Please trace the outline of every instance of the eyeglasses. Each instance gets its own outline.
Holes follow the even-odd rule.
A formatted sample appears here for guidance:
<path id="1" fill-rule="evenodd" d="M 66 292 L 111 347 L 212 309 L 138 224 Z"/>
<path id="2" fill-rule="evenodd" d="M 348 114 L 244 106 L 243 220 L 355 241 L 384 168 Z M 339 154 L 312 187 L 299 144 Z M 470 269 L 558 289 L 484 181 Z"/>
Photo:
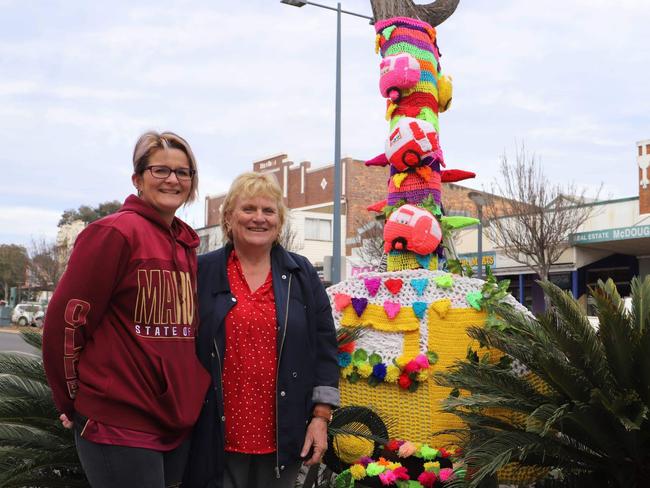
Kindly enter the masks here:
<path id="1" fill-rule="evenodd" d="M 152 165 L 145 168 L 148 169 L 153 177 L 159 179 L 165 179 L 169 177 L 173 172 L 179 181 L 188 181 L 192 179 L 196 172 L 196 170 L 188 168 L 182 168 L 172 169 L 166 166 L 156 165 Z"/>

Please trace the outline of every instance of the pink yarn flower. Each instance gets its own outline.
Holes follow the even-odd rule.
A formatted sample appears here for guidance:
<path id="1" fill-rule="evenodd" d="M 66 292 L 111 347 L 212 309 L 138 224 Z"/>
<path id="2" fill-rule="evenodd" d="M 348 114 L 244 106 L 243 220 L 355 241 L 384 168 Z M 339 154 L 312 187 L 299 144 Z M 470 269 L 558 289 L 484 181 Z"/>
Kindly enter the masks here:
<path id="1" fill-rule="evenodd" d="M 393 472 L 398 480 L 408 480 L 411 478 L 410 477 L 407 470 L 404 466 L 399 466 L 393 470 Z"/>
<path id="2" fill-rule="evenodd" d="M 445 468 L 441 469 L 438 475 L 440 481 L 444 483 L 445 482 L 449 480 L 453 480 L 454 478 L 454 473 L 453 469 L 449 468 Z"/>
<path id="3" fill-rule="evenodd" d="M 436 474 L 433 472 L 423 471 L 418 477 L 418 481 L 426 488 L 433 488 L 434 485 L 437 479 Z"/>
<path id="4" fill-rule="evenodd" d="M 413 359 L 420 368 L 421 369 L 425 369 L 429 368 L 429 361 L 426 355 L 422 354 L 420 354 Z"/>
<path id="5" fill-rule="evenodd" d="M 387 470 L 382 473 L 379 474 L 379 476 L 380 480 L 383 485 L 390 485 L 394 484 L 397 479 L 393 471 L 389 470 Z"/>

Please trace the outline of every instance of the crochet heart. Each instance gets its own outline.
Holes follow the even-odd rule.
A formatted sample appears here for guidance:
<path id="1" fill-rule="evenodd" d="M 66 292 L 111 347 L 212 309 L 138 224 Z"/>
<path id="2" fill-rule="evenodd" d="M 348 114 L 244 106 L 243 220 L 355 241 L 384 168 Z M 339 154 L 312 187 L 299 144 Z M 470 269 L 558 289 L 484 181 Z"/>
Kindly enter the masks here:
<path id="1" fill-rule="evenodd" d="M 351 299 L 350 295 L 342 293 L 338 293 L 334 295 L 334 299 L 335 309 L 340 312 L 342 310 L 351 304 Z"/>
<path id="2" fill-rule="evenodd" d="M 368 300 L 365 298 L 356 298 L 352 297 L 351 300 L 352 305 L 358 317 L 361 317 L 368 304 Z"/>
<path id="3" fill-rule="evenodd" d="M 381 279 L 379 278 L 364 278 L 364 283 L 367 290 L 370 296 L 373 297 L 376 295 L 381 285 Z"/>
<path id="4" fill-rule="evenodd" d="M 391 319 L 391 320 L 395 318 L 399 312 L 401 308 L 400 304 L 395 302 L 385 301 L 383 305 L 386 313 L 389 319 Z"/>
<path id="5" fill-rule="evenodd" d="M 404 282 L 400 279 L 389 279 L 384 282 L 384 284 L 389 291 L 394 295 L 396 295 L 401 290 L 403 283 Z"/>
<path id="6" fill-rule="evenodd" d="M 401 185 L 404 180 L 408 175 L 407 173 L 397 173 L 392 177 L 393 181 L 396 188 L 400 188 Z"/>
<path id="7" fill-rule="evenodd" d="M 419 319 L 423 318 L 425 312 L 427 307 L 427 303 L 423 302 L 413 302 L 412 307 L 415 314 Z"/>
<path id="8" fill-rule="evenodd" d="M 413 279 L 409 282 L 419 296 L 421 296 L 428 285 L 428 279 L 426 278 L 420 278 L 416 279 Z"/>
<path id="9" fill-rule="evenodd" d="M 434 280 L 437 286 L 441 288 L 449 288 L 453 287 L 454 281 L 451 275 L 450 274 L 446 274 L 444 275 L 438 276 L 434 278 Z"/>
<path id="10" fill-rule="evenodd" d="M 480 291 L 473 291 L 468 293 L 467 292 L 466 299 L 467 303 L 475 309 L 479 311 L 481 310 L 482 294 Z"/>
<path id="11" fill-rule="evenodd" d="M 437 301 L 432 304 L 432 309 L 436 311 L 440 318 L 444 318 L 446 315 L 452 304 L 451 300 L 449 298 L 445 298 Z"/>

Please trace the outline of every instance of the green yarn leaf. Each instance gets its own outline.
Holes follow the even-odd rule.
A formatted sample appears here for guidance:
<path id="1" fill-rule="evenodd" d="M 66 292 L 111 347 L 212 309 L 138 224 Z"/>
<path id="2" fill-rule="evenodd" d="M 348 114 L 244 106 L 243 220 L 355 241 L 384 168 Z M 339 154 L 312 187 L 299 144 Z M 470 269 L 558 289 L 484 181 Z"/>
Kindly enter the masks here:
<path id="1" fill-rule="evenodd" d="M 388 40 L 389 40 L 392 34 L 392 33 L 396 28 L 396 26 L 392 25 L 393 26 L 386 27 L 386 28 L 382 30 L 382 34 L 385 39 Z"/>

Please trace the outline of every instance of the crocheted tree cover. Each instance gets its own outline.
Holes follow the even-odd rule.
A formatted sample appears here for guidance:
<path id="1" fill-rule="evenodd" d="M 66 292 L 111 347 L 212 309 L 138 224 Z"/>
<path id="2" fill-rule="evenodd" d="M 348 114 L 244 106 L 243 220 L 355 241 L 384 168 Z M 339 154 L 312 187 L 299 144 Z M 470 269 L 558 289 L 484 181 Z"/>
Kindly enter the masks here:
<path id="1" fill-rule="evenodd" d="M 387 216 L 384 232 L 387 271 L 360 275 L 328 288 L 336 326 L 364 330 L 359 338 L 340 347 L 338 356 L 341 376 L 342 405 L 369 407 L 385 419 L 390 439 L 401 439 L 434 450 L 445 447 L 453 448 L 453 437 L 433 433 L 465 426 L 458 417 L 441 411 L 440 402 L 449 396 L 451 389 L 439 386 L 431 379 L 433 374 L 445 369 L 479 347 L 465 332 L 468 327 L 485 325 L 486 313 L 481 306 L 483 281 L 444 273 L 445 254 L 443 249 L 450 230 L 478 223 L 474 218 L 444 216 L 442 205 L 442 181 L 458 181 L 475 175 L 471 172 L 446 169 L 439 141 L 439 114 L 448 108 L 451 98 L 451 81 L 442 74 L 435 29 L 424 21 L 403 17 L 396 17 L 376 22 L 376 48 L 382 55 L 379 90 L 387 100 L 386 116 L 390 123 L 384 153 L 368 161 L 367 165 L 390 165 L 386 200 L 370 206 L 369 210 L 382 212 Z M 338 436 L 332 444 L 341 462 L 353 465 L 340 480 L 341 486 L 369 483 L 367 478 L 392 477 L 369 461 L 363 466 L 353 463 L 361 456 L 372 456 L 374 444 L 352 436 Z M 427 481 L 419 486 L 432 486 L 441 473 L 425 469 L 420 463 L 420 473 Z M 391 464 L 386 471 L 404 474 L 399 464 Z"/>

